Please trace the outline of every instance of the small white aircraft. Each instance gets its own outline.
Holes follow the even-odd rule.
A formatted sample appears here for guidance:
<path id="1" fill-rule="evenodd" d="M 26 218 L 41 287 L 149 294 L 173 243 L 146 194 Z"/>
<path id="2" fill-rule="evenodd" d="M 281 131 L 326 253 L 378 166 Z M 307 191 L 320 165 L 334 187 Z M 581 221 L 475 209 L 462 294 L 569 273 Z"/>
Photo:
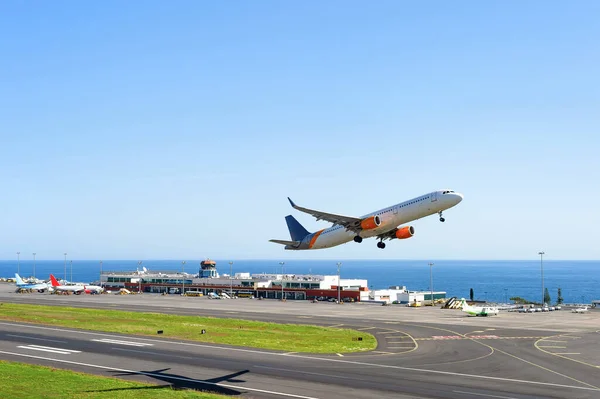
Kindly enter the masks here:
<path id="1" fill-rule="evenodd" d="M 577 308 L 572 311 L 574 313 L 584 313 L 588 312 L 588 306 L 584 306 L 584 307 Z"/>
<path id="2" fill-rule="evenodd" d="M 301 207 L 297 205 L 288 197 L 289 202 L 294 209 L 310 214 L 319 220 L 324 220 L 334 224 L 330 227 L 310 234 L 291 214 L 285 217 L 292 241 L 271 239 L 270 242 L 285 245 L 285 250 L 301 250 L 330 248 L 353 240 L 358 243 L 362 242 L 363 238 L 375 237 L 379 240 L 377 247 L 383 249 L 387 245 L 382 241 L 386 240 L 411 238 L 414 234 L 414 228 L 410 226 L 399 227 L 400 225 L 438 213 L 440 222 L 444 222 L 443 211 L 455 206 L 462 201 L 463 195 L 450 190 L 438 190 L 360 217 L 351 217 L 328 213 Z"/>
<path id="3" fill-rule="evenodd" d="M 16 286 L 18 290 L 36 290 L 40 292 L 43 292 L 48 289 L 48 284 L 46 283 L 25 283 L 21 278 L 18 273 L 15 273 L 15 276 Z"/>
<path id="4" fill-rule="evenodd" d="M 498 309 L 495 307 L 480 307 L 472 306 L 467 304 L 465 299 L 463 297 L 461 300 L 461 306 L 462 304 L 461 310 L 466 313 L 470 316 L 481 316 L 485 317 L 487 316 L 498 315 Z"/>

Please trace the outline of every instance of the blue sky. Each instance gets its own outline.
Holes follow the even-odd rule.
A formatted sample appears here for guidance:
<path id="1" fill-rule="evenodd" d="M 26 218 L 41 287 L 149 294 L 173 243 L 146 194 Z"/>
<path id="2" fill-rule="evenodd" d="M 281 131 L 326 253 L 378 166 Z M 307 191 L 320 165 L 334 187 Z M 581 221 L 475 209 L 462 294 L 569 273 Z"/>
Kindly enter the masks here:
<path id="1" fill-rule="evenodd" d="M 597 232 L 600 214 L 593 202 L 599 197 L 600 47 L 599 3 L 593 1 L 565 2 L 537 1 L 472 2 L 258 1 L 249 2 L 189 1 L 77 2 L 12 1 L 0 3 L 0 88 L 0 180 L 4 189 L 0 199 L 0 259 L 37 251 L 39 259 L 61 259 L 63 251 L 78 259 L 228 259 L 535 259 L 542 249 L 548 259 L 600 259 Z M 356 216 L 447 186 L 466 195 L 464 202 L 447 213 L 444 225 L 434 217 L 415 222 L 416 235 L 409 240 L 391 242 L 383 252 L 370 240 L 322 251 L 288 252 L 267 239 L 289 237 L 283 216 L 292 213 L 310 232 L 328 226 L 290 208 L 286 196 L 307 207 Z"/>

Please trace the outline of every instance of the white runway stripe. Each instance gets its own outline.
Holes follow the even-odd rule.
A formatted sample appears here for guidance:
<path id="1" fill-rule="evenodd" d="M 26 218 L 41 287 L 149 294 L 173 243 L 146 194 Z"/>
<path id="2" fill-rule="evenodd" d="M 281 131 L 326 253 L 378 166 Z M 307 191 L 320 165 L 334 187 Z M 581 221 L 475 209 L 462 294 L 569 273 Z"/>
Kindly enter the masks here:
<path id="1" fill-rule="evenodd" d="M 59 348 L 49 347 L 37 345 L 25 345 L 21 346 L 16 346 L 19 348 L 25 349 L 42 351 L 46 352 L 62 354 L 67 354 L 82 353 L 79 351 L 74 350 Z"/>
<path id="2" fill-rule="evenodd" d="M 133 346 L 141 347 L 146 346 L 153 346 L 153 344 L 147 343 L 128 341 L 117 340 L 111 339 L 92 339 L 92 341 L 105 343 L 114 344 Z"/>

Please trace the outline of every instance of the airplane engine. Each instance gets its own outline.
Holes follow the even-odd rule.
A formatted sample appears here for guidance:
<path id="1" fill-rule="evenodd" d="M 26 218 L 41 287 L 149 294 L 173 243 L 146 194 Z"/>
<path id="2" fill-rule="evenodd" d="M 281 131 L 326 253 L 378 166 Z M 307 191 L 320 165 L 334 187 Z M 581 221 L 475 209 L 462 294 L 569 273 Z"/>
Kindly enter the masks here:
<path id="1" fill-rule="evenodd" d="M 376 216 L 372 216 L 365 219 L 361 221 L 361 228 L 365 230 L 375 229 L 381 225 L 381 220 L 380 218 L 377 214 Z"/>
<path id="2" fill-rule="evenodd" d="M 396 238 L 400 239 L 404 239 L 412 237 L 414 234 L 414 228 L 411 226 L 404 226 L 406 227 L 399 228 L 396 232 L 395 234 Z"/>

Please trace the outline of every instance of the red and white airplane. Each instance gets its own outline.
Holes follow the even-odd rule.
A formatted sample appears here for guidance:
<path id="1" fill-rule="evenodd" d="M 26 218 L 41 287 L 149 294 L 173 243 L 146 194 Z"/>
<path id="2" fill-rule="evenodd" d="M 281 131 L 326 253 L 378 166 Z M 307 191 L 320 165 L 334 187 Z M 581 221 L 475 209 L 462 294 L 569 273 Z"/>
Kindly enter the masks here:
<path id="1" fill-rule="evenodd" d="M 51 285 L 54 290 L 61 292 L 72 292 L 76 294 L 86 293 L 91 294 L 92 292 L 97 293 L 101 293 L 103 290 L 103 288 L 99 286 L 77 284 L 73 285 L 61 285 L 51 273 L 50 275 Z"/>
<path id="2" fill-rule="evenodd" d="M 362 242 L 363 238 L 375 237 L 379 240 L 377 247 L 383 249 L 386 245 L 383 240 L 402 239 L 411 238 L 414 234 L 414 228 L 410 226 L 399 227 L 402 225 L 433 214 L 438 214 L 441 222 L 445 221 L 442 215 L 443 211 L 455 206 L 462 201 L 463 195 L 450 190 L 438 190 L 360 217 L 350 217 L 323 212 L 297 206 L 288 196 L 289 201 L 293 208 L 311 215 L 320 220 L 324 220 L 334 224 L 330 227 L 310 234 L 292 215 L 285 217 L 291 237 L 291 241 L 273 239 L 269 241 L 284 245 L 286 250 L 297 250 L 320 249 L 333 247 L 353 240 L 358 243 Z"/>

